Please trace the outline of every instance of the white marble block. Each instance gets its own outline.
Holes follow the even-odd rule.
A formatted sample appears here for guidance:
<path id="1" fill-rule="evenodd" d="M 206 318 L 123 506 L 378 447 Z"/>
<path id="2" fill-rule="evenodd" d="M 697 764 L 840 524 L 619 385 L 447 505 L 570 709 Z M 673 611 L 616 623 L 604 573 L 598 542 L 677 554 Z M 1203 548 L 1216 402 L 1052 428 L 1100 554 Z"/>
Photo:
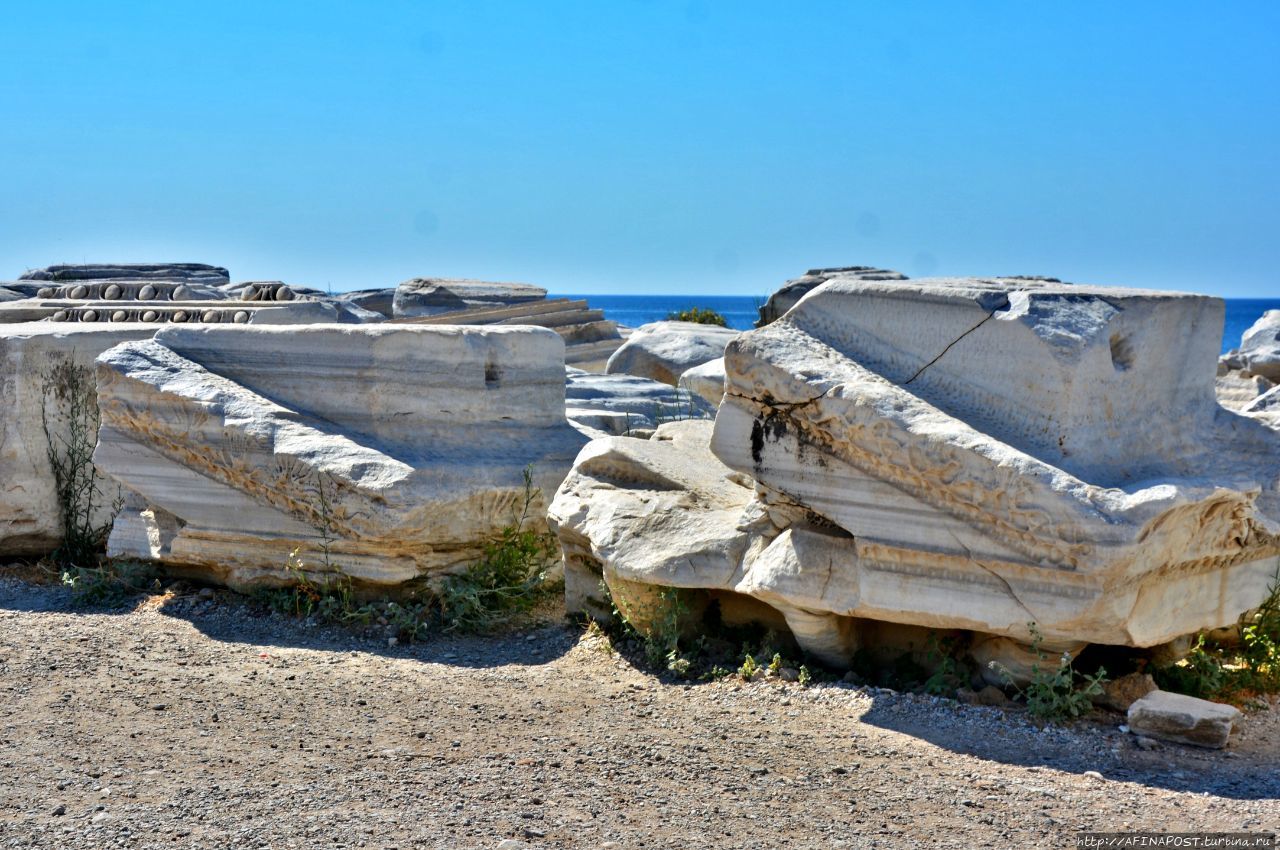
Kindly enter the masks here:
<path id="1" fill-rule="evenodd" d="M 634 331 L 607 361 L 606 372 L 610 374 L 627 374 L 647 378 L 675 386 L 684 372 L 721 356 L 727 344 L 738 335 L 738 331 L 715 325 L 681 321 L 661 321 L 643 325 Z"/>
<path id="2" fill-rule="evenodd" d="M 696 447 L 697 425 L 684 423 L 686 445 L 598 439 L 581 452 L 551 511 L 567 555 L 611 581 L 673 586 L 749 596 L 779 610 L 805 648 L 833 663 L 859 645 L 858 623 L 870 620 L 935 630 L 967 630 L 1021 652 L 1037 627 L 1047 648 L 1075 652 L 1088 642 L 1150 648 L 1203 629 L 1227 626 L 1261 601 L 1280 564 L 1280 435 L 1262 422 L 1218 406 L 1214 386 L 1223 304 L 1209 297 L 1014 279 L 929 279 L 906 282 L 834 279 L 814 289 L 777 321 L 736 338 L 725 350 L 725 393 L 707 446 Z"/>
<path id="3" fill-rule="evenodd" d="M 727 388 L 711 446 L 723 461 L 835 524 L 854 539 L 860 558 L 845 560 L 847 570 L 889 572 L 900 576 L 898 611 L 876 610 L 874 617 L 937 627 L 950 626 L 1026 638 L 1026 621 L 1036 621 L 1048 639 L 1151 646 L 1200 629 L 1225 625 L 1263 598 L 1268 579 L 1280 565 L 1280 438 L 1261 423 L 1225 410 L 1214 399 L 1214 381 L 1223 307 L 1219 298 L 1014 280 L 928 279 L 909 282 L 831 282 L 813 291 L 778 322 L 740 337 L 726 352 Z M 988 605 L 974 601 L 955 611 L 956 597 L 985 584 Z M 860 606 L 842 599 L 832 610 L 861 616 Z"/>
<path id="4" fill-rule="evenodd" d="M 140 498 L 152 515 L 121 518 L 140 527 L 118 540 L 150 540 L 150 557 L 240 587 L 282 580 L 290 553 L 298 548 L 309 568 L 343 573 L 368 584 L 390 585 L 463 567 L 477 559 L 489 537 L 513 521 L 521 503 L 523 470 L 532 464 L 536 484 L 548 495 L 559 484 L 583 440 L 564 418 L 563 341 L 544 329 L 321 325 L 290 327 L 167 327 L 152 341 L 118 346 L 99 357 L 98 374 L 102 424 L 96 458 L 99 466 Z"/>

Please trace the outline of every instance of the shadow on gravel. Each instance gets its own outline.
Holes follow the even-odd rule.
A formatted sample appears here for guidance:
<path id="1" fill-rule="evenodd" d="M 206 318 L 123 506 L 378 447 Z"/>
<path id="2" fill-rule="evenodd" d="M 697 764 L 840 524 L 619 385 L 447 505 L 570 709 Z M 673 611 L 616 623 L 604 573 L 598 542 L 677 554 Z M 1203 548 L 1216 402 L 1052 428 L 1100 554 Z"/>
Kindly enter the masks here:
<path id="1" fill-rule="evenodd" d="M 258 608 L 252 601 L 221 590 L 215 600 L 202 599 L 198 594 L 170 596 L 158 607 L 161 614 L 185 621 L 208 638 L 221 642 L 331 652 L 357 652 L 389 658 L 405 659 L 470 668 L 486 668 L 513 665 L 534 666 L 547 663 L 565 654 L 577 644 L 579 632 L 565 623 L 546 618 L 531 622 L 518 622 L 499 632 L 480 635 L 437 632 L 430 633 L 412 643 L 397 642 L 391 645 L 386 636 L 365 636 L 337 625 L 290 617 Z"/>
<path id="2" fill-rule="evenodd" d="M 0 571 L 0 609 L 30 613 L 53 613 L 115 615 L 126 615 L 132 612 L 145 600 L 144 596 L 131 597 L 116 607 L 86 606 L 78 603 L 70 587 L 60 584 L 55 575 L 33 577 L 28 570 L 18 571 L 11 567 L 2 567 Z"/>
<path id="3" fill-rule="evenodd" d="M 263 609 L 251 599 L 227 590 L 215 590 L 211 599 L 180 580 L 156 595 L 134 595 L 115 605 L 86 605 L 78 603 L 71 589 L 58 583 L 56 576 L 31 574 L 31 567 L 0 566 L 0 609 L 30 613 L 65 613 L 70 615 L 123 616 L 147 606 L 155 607 L 160 614 L 185 621 L 207 637 L 221 642 L 315 650 L 325 652 L 359 652 L 390 658 L 400 658 L 472 668 L 545 664 L 563 655 L 576 645 L 581 631 L 552 613 L 515 622 L 494 633 L 480 635 L 437 632 L 426 634 L 414 642 L 389 645 L 386 635 L 365 636 L 339 626 L 286 616 Z"/>
<path id="4" fill-rule="evenodd" d="M 1136 738 L 1117 729 L 1123 720 L 1116 714 L 1113 723 L 1082 721 L 1070 726 L 1038 726 L 1022 714 L 983 708 L 966 708 L 959 712 L 941 711 L 924 700 L 898 694 L 874 695 L 872 707 L 860 718 L 863 723 L 917 738 L 954 753 L 1004 764 L 1032 768 L 1041 767 L 1079 774 L 1094 770 L 1107 779 L 1180 792 L 1205 793 L 1243 801 L 1280 798 L 1280 773 L 1276 767 L 1280 747 L 1214 751 L 1159 742 L 1150 749 L 1139 749 Z M 1035 790 L 1033 779 L 1025 784 Z"/>

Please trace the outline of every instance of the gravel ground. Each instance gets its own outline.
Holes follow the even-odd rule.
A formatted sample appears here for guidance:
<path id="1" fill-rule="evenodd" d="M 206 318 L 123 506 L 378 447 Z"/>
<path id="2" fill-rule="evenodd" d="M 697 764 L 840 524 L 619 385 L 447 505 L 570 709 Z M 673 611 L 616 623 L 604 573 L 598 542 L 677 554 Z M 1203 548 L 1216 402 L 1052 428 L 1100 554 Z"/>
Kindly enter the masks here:
<path id="1" fill-rule="evenodd" d="M 259 611 L 230 594 L 166 593 L 113 612 L 73 611 L 65 591 L 0 575 L 0 847 L 85 848 L 654 848 L 1069 847 L 1078 829 L 1280 831 L 1280 709 L 1251 714 L 1228 751 L 1207 753 L 1171 745 L 1143 749 L 1113 714 L 1073 726 L 1040 728 L 1019 713 L 853 686 L 752 683 L 665 684 L 609 652 L 604 641 L 553 618 L 496 638 L 445 637 L 398 647 Z"/>

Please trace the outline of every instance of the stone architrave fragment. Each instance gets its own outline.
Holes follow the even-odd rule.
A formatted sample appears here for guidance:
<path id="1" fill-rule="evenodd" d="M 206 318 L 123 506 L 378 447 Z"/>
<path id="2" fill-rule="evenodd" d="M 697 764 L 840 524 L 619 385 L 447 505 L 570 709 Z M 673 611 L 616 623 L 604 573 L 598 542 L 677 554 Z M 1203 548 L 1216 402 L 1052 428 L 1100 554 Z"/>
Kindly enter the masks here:
<path id="1" fill-rule="evenodd" d="M 340 572 L 369 585 L 393 585 L 462 568 L 475 561 L 494 534 L 517 519 L 523 495 L 523 471 L 530 466 L 541 492 L 553 493 L 584 440 L 564 417 L 563 341 L 543 328 L 332 326 L 166 327 L 153 340 L 118 346 L 98 358 L 98 381 L 102 423 L 95 461 L 133 494 L 132 507 L 117 520 L 110 547 L 114 553 L 145 557 L 238 587 L 287 580 L 290 556 L 296 549 L 309 570 Z"/>
<path id="2" fill-rule="evenodd" d="M 751 596 L 782 612 L 805 647 L 827 659 L 846 657 L 858 640 L 853 622 L 872 620 L 932 630 L 969 630 L 1016 648 L 1029 642 L 1035 622 L 1047 653 L 1074 652 L 1087 642 L 1150 648 L 1203 629 L 1228 625 L 1261 601 L 1280 563 L 1280 435 L 1260 421 L 1225 410 L 1214 399 L 1214 378 L 1224 305 L 1218 298 L 1020 279 L 929 279 L 906 282 L 834 279 L 813 290 L 777 321 L 736 338 L 725 351 L 726 385 L 709 448 L 657 442 L 641 449 L 618 437 L 586 447 L 552 505 L 553 520 L 581 569 L 621 580 Z"/>

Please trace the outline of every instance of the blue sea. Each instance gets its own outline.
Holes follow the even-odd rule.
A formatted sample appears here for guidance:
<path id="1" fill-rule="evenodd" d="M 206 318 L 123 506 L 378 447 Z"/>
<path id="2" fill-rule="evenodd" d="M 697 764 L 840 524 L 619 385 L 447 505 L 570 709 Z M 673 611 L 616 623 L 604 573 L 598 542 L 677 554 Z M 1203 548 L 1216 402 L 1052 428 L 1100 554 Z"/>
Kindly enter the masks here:
<path id="1" fill-rule="evenodd" d="M 564 297 L 586 299 L 592 307 L 604 310 L 607 318 L 629 327 L 666 319 L 669 314 L 695 306 L 712 309 L 724 315 L 730 327 L 743 330 L 751 328 L 758 317 L 758 307 L 764 303 L 768 296 L 676 295 L 553 295 L 549 297 Z M 1280 299 L 1226 299 L 1226 313 L 1222 352 L 1238 347 L 1242 333 L 1268 309 L 1280 309 Z"/>

